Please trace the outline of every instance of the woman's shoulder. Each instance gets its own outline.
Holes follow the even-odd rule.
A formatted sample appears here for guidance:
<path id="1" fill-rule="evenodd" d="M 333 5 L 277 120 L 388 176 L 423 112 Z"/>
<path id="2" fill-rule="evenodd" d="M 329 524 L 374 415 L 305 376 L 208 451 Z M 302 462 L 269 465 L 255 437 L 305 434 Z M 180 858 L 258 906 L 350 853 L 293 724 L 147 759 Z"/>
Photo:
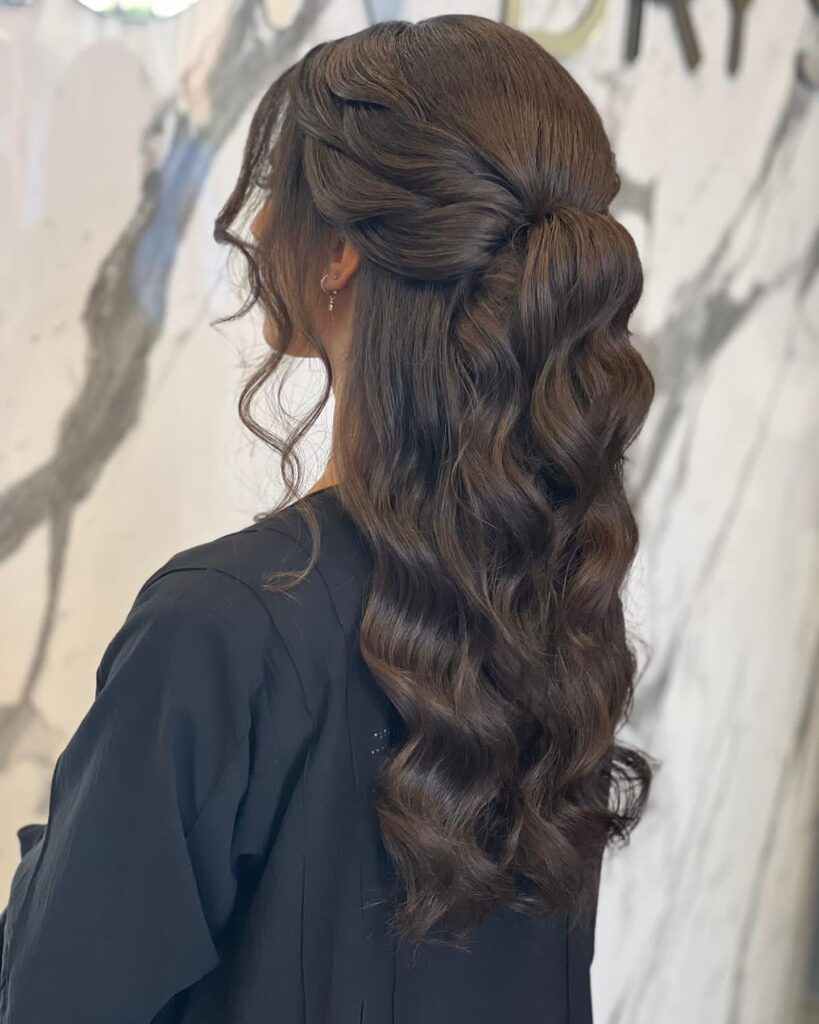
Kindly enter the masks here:
<path id="1" fill-rule="evenodd" d="M 280 615 L 293 622 L 293 597 L 303 621 L 320 614 L 320 608 L 329 600 L 342 625 L 352 625 L 369 571 L 369 560 L 360 535 L 341 504 L 333 487 L 310 494 L 272 516 L 259 517 L 243 527 L 174 552 L 145 579 L 137 593 L 134 605 L 151 602 L 157 613 L 171 611 L 179 617 L 221 622 L 223 628 L 233 629 L 237 639 L 260 621 L 260 614 L 276 623 Z M 287 593 L 269 590 L 264 583 L 273 573 L 299 571 L 307 567 L 312 549 L 312 534 L 300 507 L 308 502 L 319 526 L 319 544 L 314 570 Z"/>
<path id="2" fill-rule="evenodd" d="M 139 589 L 125 623 L 105 653 L 97 678 L 101 688 L 112 664 L 136 643 L 146 653 L 145 666 L 165 663 L 170 650 L 178 661 L 208 662 L 214 708 L 227 696 L 234 716 L 240 721 L 247 701 L 274 689 L 281 704 L 301 693 L 311 720 L 318 720 L 331 680 L 346 671 L 348 654 L 360 617 L 370 566 L 359 535 L 338 500 L 322 491 L 308 496 L 319 526 L 319 545 L 315 565 L 302 581 L 285 591 L 268 589 L 264 584 L 271 573 L 306 569 L 311 555 L 311 532 L 296 503 L 279 513 L 174 553 L 148 577 Z M 191 683 L 172 681 L 173 700 L 199 702 L 200 672 L 187 671 L 180 674 Z"/>
<path id="3" fill-rule="evenodd" d="M 288 592 L 270 591 L 263 584 L 272 571 L 304 569 L 310 557 L 309 531 L 292 505 L 279 514 L 175 552 L 153 571 L 140 586 L 123 621 L 103 652 L 97 671 L 96 696 L 106 692 L 105 703 L 110 704 L 117 694 L 129 694 L 128 699 L 170 708 L 183 717 L 211 715 L 210 721 L 230 734 L 240 732 L 247 715 L 248 700 L 263 703 L 272 683 L 280 694 L 288 690 L 287 679 L 292 679 L 296 691 L 304 689 L 309 709 L 320 704 L 326 677 L 322 664 L 342 664 L 362 591 L 349 529 L 337 504 L 317 500 L 323 492 L 309 497 L 319 515 L 320 543 L 315 570 Z M 340 655 L 335 661 L 327 656 L 334 651 Z"/>

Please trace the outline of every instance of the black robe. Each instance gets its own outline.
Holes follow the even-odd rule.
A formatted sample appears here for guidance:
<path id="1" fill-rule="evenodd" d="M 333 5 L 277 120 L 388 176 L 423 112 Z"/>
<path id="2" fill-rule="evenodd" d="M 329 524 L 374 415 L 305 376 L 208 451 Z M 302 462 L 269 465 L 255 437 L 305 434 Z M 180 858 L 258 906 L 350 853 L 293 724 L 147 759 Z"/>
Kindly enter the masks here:
<path id="1" fill-rule="evenodd" d="M 470 952 L 424 944 L 414 961 L 386 927 L 387 893 L 394 877 L 381 840 L 369 793 L 378 759 L 400 733 L 401 721 L 363 662 L 355 640 L 370 565 L 362 540 L 331 487 L 307 496 L 321 519 L 322 541 L 319 565 L 291 596 L 269 594 L 259 585 L 264 570 L 304 567 L 310 534 L 294 504 L 280 514 L 176 554 L 147 579 L 98 665 L 95 700 L 60 756 L 52 778 L 48 823 L 19 829 L 21 857 L 1 921 L 0 1022 L 8 1024 L 591 1024 L 590 971 L 595 925 L 571 928 L 563 914 L 539 919 L 507 912 L 494 914 L 474 933 Z"/>

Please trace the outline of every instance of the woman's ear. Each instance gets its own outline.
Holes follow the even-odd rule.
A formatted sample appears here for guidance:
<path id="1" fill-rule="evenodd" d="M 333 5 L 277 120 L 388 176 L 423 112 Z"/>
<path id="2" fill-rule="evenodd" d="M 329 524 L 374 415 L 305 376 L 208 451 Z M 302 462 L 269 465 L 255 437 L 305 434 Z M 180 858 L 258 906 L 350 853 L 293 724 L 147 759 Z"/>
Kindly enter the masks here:
<path id="1" fill-rule="evenodd" d="M 326 284 L 328 289 L 343 289 L 352 279 L 360 264 L 360 253 L 349 241 L 337 235 L 332 240 L 325 270 L 327 274 Z"/>

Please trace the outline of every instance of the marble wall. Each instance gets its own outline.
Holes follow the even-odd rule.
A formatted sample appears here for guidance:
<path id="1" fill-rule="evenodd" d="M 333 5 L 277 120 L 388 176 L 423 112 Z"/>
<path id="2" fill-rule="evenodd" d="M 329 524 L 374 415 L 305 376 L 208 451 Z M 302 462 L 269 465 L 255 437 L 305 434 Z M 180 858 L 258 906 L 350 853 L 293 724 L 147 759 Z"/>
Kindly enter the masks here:
<path id="1" fill-rule="evenodd" d="M 819 21 L 808 0 L 761 0 L 749 7 L 739 74 L 725 70 L 731 6 L 726 0 L 702 0 L 690 6 L 702 53 L 696 70 L 686 68 L 667 8 L 646 4 L 639 60 L 624 61 L 625 5 L 603 0 L 598 28 L 565 62 L 599 106 L 618 152 L 623 181 L 619 210 L 643 252 L 647 286 L 633 326 L 658 383 L 655 406 L 632 458 L 631 483 L 644 537 L 627 594 L 644 667 L 628 735 L 661 760 L 650 810 L 629 846 L 606 857 L 593 978 L 596 1018 L 603 1024 L 778 1024 L 794 1020 L 804 958 L 811 852 L 819 793 L 819 505 Z M 0 493 L 0 891 L 6 891 L 17 857 L 16 827 L 45 818 L 52 764 L 92 700 L 97 662 L 146 576 L 174 551 L 243 525 L 273 498 L 271 460 L 240 428 L 234 406 L 246 367 L 261 343 L 258 322 L 208 326 L 239 303 L 211 235 L 213 219 L 233 181 L 254 101 L 271 78 L 316 42 L 392 16 L 413 20 L 456 8 L 500 18 L 495 4 L 379 3 L 202 0 L 177 18 L 134 25 L 93 14 L 73 0 L 36 0 L 24 7 L 0 8 L 0 195 L 2 299 Z M 526 30 L 570 27 L 587 0 L 540 1 L 513 15 Z M 318 382 L 302 367 L 304 388 Z"/>

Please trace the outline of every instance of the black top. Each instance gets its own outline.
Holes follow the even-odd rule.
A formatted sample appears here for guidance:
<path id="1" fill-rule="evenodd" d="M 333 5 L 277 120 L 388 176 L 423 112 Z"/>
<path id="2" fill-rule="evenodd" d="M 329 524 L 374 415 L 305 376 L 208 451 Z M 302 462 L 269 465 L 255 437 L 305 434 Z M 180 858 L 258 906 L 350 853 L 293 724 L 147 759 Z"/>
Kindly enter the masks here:
<path id="1" fill-rule="evenodd" d="M 368 552 L 333 488 L 307 495 L 322 523 L 318 566 L 290 596 L 265 592 L 259 583 L 265 570 L 304 567 L 311 544 L 307 527 L 294 504 L 280 514 L 174 555 L 147 579 L 98 665 L 95 700 L 59 758 L 52 779 L 48 824 L 18 830 L 22 856 L 1 921 L 0 1020 L 3 1024 L 442 1024 L 591 1024 L 590 974 L 595 929 L 570 929 L 564 916 L 541 919 L 506 912 L 493 915 L 475 932 L 471 952 L 424 943 L 414 961 L 386 928 L 387 903 L 372 899 L 387 891 L 394 877 L 380 837 L 369 793 L 377 760 L 401 730 L 400 720 L 358 653 L 357 626 L 369 572 Z"/>

